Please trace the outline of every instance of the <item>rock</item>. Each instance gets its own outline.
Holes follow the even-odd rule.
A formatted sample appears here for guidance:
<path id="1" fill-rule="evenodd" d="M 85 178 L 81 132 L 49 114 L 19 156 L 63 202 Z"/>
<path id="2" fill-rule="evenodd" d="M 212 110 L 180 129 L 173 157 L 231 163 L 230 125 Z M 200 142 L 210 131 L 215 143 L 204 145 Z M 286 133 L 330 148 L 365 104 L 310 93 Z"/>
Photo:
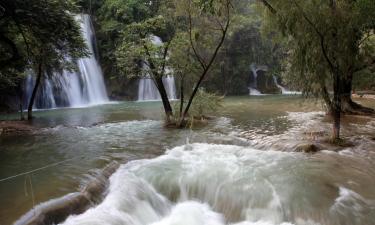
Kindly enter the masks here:
<path id="1" fill-rule="evenodd" d="M 109 181 L 108 180 L 111 175 L 118 169 L 119 165 L 117 162 L 112 162 L 99 172 L 97 176 L 92 180 L 79 192 L 71 193 L 59 198 L 50 200 L 46 202 L 39 204 L 24 215 L 18 220 L 13 225 L 36 225 L 57 224 L 63 222 L 68 216 L 80 214 L 86 211 L 95 202 L 95 199 L 104 194 Z"/>
<path id="2" fill-rule="evenodd" d="M 302 145 L 298 145 L 295 150 L 297 152 L 311 153 L 315 153 L 319 151 L 320 149 L 319 147 L 314 144 L 300 144 Z"/>

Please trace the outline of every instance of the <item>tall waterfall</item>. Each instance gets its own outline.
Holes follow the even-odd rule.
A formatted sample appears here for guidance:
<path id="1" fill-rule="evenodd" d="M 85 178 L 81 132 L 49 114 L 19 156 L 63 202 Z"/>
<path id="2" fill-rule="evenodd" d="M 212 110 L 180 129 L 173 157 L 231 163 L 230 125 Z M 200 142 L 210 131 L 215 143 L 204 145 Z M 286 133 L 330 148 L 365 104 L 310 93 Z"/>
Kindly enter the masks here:
<path id="1" fill-rule="evenodd" d="M 45 75 L 40 85 L 34 105 L 34 108 L 43 109 L 61 107 L 80 107 L 101 104 L 108 102 L 108 98 L 101 68 L 95 56 L 95 34 L 91 20 L 89 15 L 83 14 L 76 16 L 76 19 L 80 24 L 82 35 L 90 53 L 89 57 L 78 59 L 77 64 L 79 71 L 75 72 L 64 71 L 60 72 L 55 72 L 49 76 Z M 28 103 L 32 92 L 35 81 L 31 71 L 29 76 L 26 80 L 25 90 L 27 103 Z"/>
<path id="2" fill-rule="evenodd" d="M 138 101 L 146 101 L 159 100 L 162 98 L 161 97 L 155 84 L 153 80 L 149 74 L 147 74 L 147 75 L 139 80 L 138 93 Z M 167 75 L 163 77 L 163 83 L 167 93 L 169 99 L 176 99 L 177 97 L 176 95 L 175 80 L 173 75 L 171 75 L 171 70 L 167 68 L 165 72 Z M 161 41 L 160 37 L 155 36 L 151 36 L 151 40 L 154 45 L 159 46 L 162 44 L 162 39 Z M 147 71 L 148 67 L 145 62 L 142 67 Z"/>

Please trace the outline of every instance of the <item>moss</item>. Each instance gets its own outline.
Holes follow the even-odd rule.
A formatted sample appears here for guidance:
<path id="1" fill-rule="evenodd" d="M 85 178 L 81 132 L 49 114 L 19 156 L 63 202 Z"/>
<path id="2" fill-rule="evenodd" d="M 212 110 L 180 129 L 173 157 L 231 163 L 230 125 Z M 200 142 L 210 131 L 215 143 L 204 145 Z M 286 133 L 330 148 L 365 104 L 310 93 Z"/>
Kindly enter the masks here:
<path id="1" fill-rule="evenodd" d="M 340 138 L 336 139 L 329 139 L 329 143 L 336 146 L 341 147 L 345 147 L 343 148 L 349 147 L 353 147 L 354 145 L 354 143 L 344 139 Z"/>

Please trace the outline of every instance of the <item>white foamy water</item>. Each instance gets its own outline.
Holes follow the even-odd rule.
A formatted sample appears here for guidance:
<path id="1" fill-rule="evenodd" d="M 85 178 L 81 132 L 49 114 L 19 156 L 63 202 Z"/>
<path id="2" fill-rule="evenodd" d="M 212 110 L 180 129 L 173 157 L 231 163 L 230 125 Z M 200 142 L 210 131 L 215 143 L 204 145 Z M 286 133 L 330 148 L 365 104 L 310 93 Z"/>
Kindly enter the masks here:
<path id="1" fill-rule="evenodd" d="M 77 73 L 64 70 L 60 72 L 55 72 L 48 76 L 44 75 L 44 80 L 41 84 L 36 97 L 34 105 L 34 109 L 49 109 L 59 107 L 83 107 L 108 103 L 109 100 L 107 94 L 102 71 L 98 61 L 95 56 L 95 32 L 89 15 L 83 14 L 74 17 L 80 26 L 83 38 L 90 54 L 88 57 L 80 58 L 76 62 L 78 69 Z M 26 106 L 29 101 L 36 80 L 31 76 L 32 72 L 30 70 L 30 74 L 26 80 L 25 88 L 26 96 Z"/>
<path id="2" fill-rule="evenodd" d="M 256 88 L 258 88 L 257 79 L 258 75 L 257 72 L 261 70 L 266 71 L 268 70 L 267 66 L 257 66 L 256 64 L 252 63 L 250 66 L 250 68 L 252 72 L 251 77 L 252 75 L 253 83 L 252 81 L 251 86 L 248 87 L 249 91 L 249 95 L 262 95 L 262 93 Z"/>
<path id="3" fill-rule="evenodd" d="M 284 87 L 278 83 L 277 77 L 275 76 L 273 76 L 273 79 L 276 86 L 281 90 L 282 94 L 291 95 L 303 94 L 302 93 L 302 92 L 295 91 L 291 91 L 285 87 Z"/>
<path id="4" fill-rule="evenodd" d="M 308 158 L 305 154 L 274 151 L 262 151 L 247 147 L 228 145 L 200 144 L 190 144 L 168 150 L 165 155 L 152 159 L 137 160 L 121 166 L 117 172 L 110 178 L 110 185 L 107 196 L 102 203 L 79 216 L 72 216 L 63 224 L 90 224 L 165 225 L 287 225 L 295 224 L 299 225 L 328 224 L 326 225 L 365 224 L 362 222 L 374 222 L 375 205 L 372 200 L 368 200 L 353 191 L 346 191 L 340 186 L 336 186 L 335 181 L 330 182 L 329 178 L 332 174 L 325 176 L 309 172 L 314 163 L 310 164 Z M 343 214 L 357 215 L 356 220 L 348 220 L 350 223 L 342 222 Z M 355 207 L 347 207 L 353 200 L 345 200 L 348 192 L 355 198 Z M 362 213 L 364 208 L 368 214 Z"/>

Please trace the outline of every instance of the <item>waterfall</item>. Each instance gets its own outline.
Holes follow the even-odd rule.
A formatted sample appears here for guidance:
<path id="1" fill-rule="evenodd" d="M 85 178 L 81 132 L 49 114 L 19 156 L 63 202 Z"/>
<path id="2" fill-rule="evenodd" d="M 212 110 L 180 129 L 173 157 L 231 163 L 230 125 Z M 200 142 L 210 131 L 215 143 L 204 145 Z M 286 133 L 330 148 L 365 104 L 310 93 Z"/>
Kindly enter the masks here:
<path id="1" fill-rule="evenodd" d="M 262 95 L 262 93 L 257 89 L 258 87 L 257 83 L 257 79 L 258 75 L 257 72 L 261 70 L 266 71 L 268 70 L 267 66 L 258 66 L 254 63 L 253 63 L 249 66 L 252 72 L 251 76 L 252 74 L 253 81 L 248 88 L 249 90 L 249 95 Z"/>
<path id="2" fill-rule="evenodd" d="M 161 100 L 161 97 L 157 88 L 153 80 L 150 75 L 151 74 L 147 74 L 147 75 L 139 80 L 138 91 L 138 101 L 144 101 Z M 174 77 L 172 74 L 172 70 L 166 67 L 165 72 L 166 76 L 163 77 L 163 83 L 167 93 L 169 99 L 175 99 L 177 98 L 176 94 L 175 81 Z M 162 45 L 162 41 L 159 36 L 152 35 L 151 37 L 151 41 L 155 46 L 159 46 Z M 142 68 L 147 71 L 149 69 L 147 64 L 143 62 Z"/>
<path id="3" fill-rule="evenodd" d="M 279 84 L 276 76 L 273 76 L 273 79 L 275 84 L 282 92 L 282 94 L 287 94 L 285 93 L 289 92 L 289 90 Z"/>
<path id="4" fill-rule="evenodd" d="M 79 71 L 75 72 L 70 72 L 65 70 L 61 72 L 55 72 L 49 75 L 45 74 L 38 91 L 33 108 L 40 109 L 44 109 L 60 107 L 82 107 L 92 105 L 102 104 L 109 101 L 107 94 L 102 71 L 94 53 L 95 53 L 95 35 L 92 23 L 89 15 L 82 14 L 75 16 L 80 25 L 82 34 L 91 56 L 78 59 L 77 64 Z M 25 81 L 26 103 L 28 103 L 34 86 L 35 80 L 32 72 L 29 72 L 29 75 Z"/>
<path id="5" fill-rule="evenodd" d="M 292 94 L 301 94 L 301 92 L 293 91 L 291 91 L 288 89 L 279 84 L 276 76 L 273 76 L 273 79 L 276 86 L 281 90 L 282 94 L 287 94 L 285 95 Z"/>

